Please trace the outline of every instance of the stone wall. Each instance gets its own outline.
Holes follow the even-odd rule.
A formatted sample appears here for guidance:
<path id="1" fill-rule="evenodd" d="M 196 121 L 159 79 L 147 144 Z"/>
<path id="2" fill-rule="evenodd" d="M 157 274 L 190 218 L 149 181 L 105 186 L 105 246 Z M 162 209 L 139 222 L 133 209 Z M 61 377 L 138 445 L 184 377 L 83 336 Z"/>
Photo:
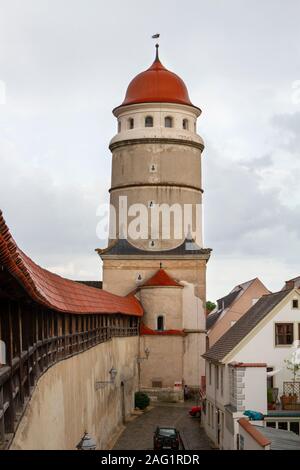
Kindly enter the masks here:
<path id="1" fill-rule="evenodd" d="M 138 336 L 128 338 L 114 338 L 110 341 L 101 344 L 71 358 L 60 362 L 49 369 L 39 380 L 12 442 L 11 449 L 38 450 L 56 449 L 63 450 L 71 450 L 75 448 L 86 430 L 97 442 L 97 449 L 106 449 L 113 435 L 122 424 L 123 418 L 131 412 L 134 406 L 134 393 L 137 389 L 138 381 L 137 365 L 138 347 Z M 95 381 L 109 381 L 109 371 L 113 366 L 118 371 L 115 384 L 109 384 L 98 390 L 95 389 Z"/>

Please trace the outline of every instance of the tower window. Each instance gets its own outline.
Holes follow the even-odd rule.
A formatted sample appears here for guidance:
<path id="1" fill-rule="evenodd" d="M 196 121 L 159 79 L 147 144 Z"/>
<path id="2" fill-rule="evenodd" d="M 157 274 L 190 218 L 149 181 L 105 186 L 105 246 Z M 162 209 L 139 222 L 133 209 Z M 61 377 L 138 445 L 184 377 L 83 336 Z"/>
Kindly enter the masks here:
<path id="1" fill-rule="evenodd" d="M 145 127 L 153 127 L 153 117 L 151 116 L 147 116 L 145 119 Z"/>
<path id="2" fill-rule="evenodd" d="M 161 315 L 157 317 L 157 331 L 164 331 L 164 317 Z"/>
<path id="3" fill-rule="evenodd" d="M 184 130 L 188 130 L 189 128 L 189 123 L 188 119 L 183 119 L 183 128 Z"/>
<path id="4" fill-rule="evenodd" d="M 122 125 L 121 127 L 121 122 L 119 119 L 118 124 L 118 130 L 119 134 L 121 131 Z"/>
<path id="5" fill-rule="evenodd" d="M 132 118 L 131 117 L 128 121 L 128 128 L 130 129 L 134 129 L 134 119 Z"/>
<path id="6" fill-rule="evenodd" d="M 166 117 L 165 118 L 165 127 L 168 128 L 172 128 L 173 126 L 173 121 L 172 117 L 168 117 L 170 116 Z"/>
<path id="7" fill-rule="evenodd" d="M 155 164 L 151 164 L 149 169 L 150 171 L 150 173 L 156 173 L 157 171 L 157 165 Z"/>

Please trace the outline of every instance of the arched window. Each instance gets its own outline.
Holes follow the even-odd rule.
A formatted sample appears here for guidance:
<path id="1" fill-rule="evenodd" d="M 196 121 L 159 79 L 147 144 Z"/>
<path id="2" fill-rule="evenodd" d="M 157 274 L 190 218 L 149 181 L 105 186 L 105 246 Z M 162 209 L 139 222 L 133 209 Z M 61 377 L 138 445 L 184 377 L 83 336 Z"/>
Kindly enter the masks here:
<path id="1" fill-rule="evenodd" d="M 118 131 L 120 134 L 121 130 L 121 122 L 119 119 L 118 124 Z"/>
<path id="2" fill-rule="evenodd" d="M 132 118 L 131 117 L 128 121 L 128 128 L 130 129 L 134 129 L 134 119 Z"/>
<path id="3" fill-rule="evenodd" d="M 164 317 L 161 315 L 157 317 L 157 330 L 160 331 L 164 331 Z"/>
<path id="4" fill-rule="evenodd" d="M 145 119 L 145 127 L 153 127 L 153 117 L 151 116 L 147 116 Z"/>
<path id="5" fill-rule="evenodd" d="M 189 128 L 189 123 L 188 119 L 183 119 L 183 128 L 184 130 L 188 130 Z"/>
<path id="6" fill-rule="evenodd" d="M 172 128 L 173 126 L 173 121 L 172 117 L 168 116 L 166 117 L 165 118 L 165 127 L 168 128 Z"/>

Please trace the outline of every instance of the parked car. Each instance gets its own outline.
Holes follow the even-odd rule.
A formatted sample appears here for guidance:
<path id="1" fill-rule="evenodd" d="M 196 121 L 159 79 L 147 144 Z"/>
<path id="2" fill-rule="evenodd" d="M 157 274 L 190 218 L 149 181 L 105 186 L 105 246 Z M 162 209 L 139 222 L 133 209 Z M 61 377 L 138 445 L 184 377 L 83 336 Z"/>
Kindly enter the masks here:
<path id="1" fill-rule="evenodd" d="M 179 450 L 180 446 L 182 442 L 179 431 L 178 431 L 174 428 L 161 427 L 157 427 L 155 432 L 154 435 L 154 450 L 167 449 L 175 450 Z"/>
<path id="2" fill-rule="evenodd" d="M 201 417 L 201 415 L 202 407 L 200 406 L 193 406 L 189 411 L 190 416 L 195 417 Z"/>

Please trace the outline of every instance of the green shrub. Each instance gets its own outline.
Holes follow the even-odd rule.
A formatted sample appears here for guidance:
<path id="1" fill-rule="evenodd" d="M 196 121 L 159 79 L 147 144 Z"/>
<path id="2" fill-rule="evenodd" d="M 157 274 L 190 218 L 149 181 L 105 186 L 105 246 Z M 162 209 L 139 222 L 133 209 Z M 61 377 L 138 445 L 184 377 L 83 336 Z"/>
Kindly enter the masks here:
<path id="1" fill-rule="evenodd" d="M 150 404 L 150 399 L 148 395 L 142 392 L 136 392 L 135 395 L 135 407 L 140 409 L 143 410 Z"/>

